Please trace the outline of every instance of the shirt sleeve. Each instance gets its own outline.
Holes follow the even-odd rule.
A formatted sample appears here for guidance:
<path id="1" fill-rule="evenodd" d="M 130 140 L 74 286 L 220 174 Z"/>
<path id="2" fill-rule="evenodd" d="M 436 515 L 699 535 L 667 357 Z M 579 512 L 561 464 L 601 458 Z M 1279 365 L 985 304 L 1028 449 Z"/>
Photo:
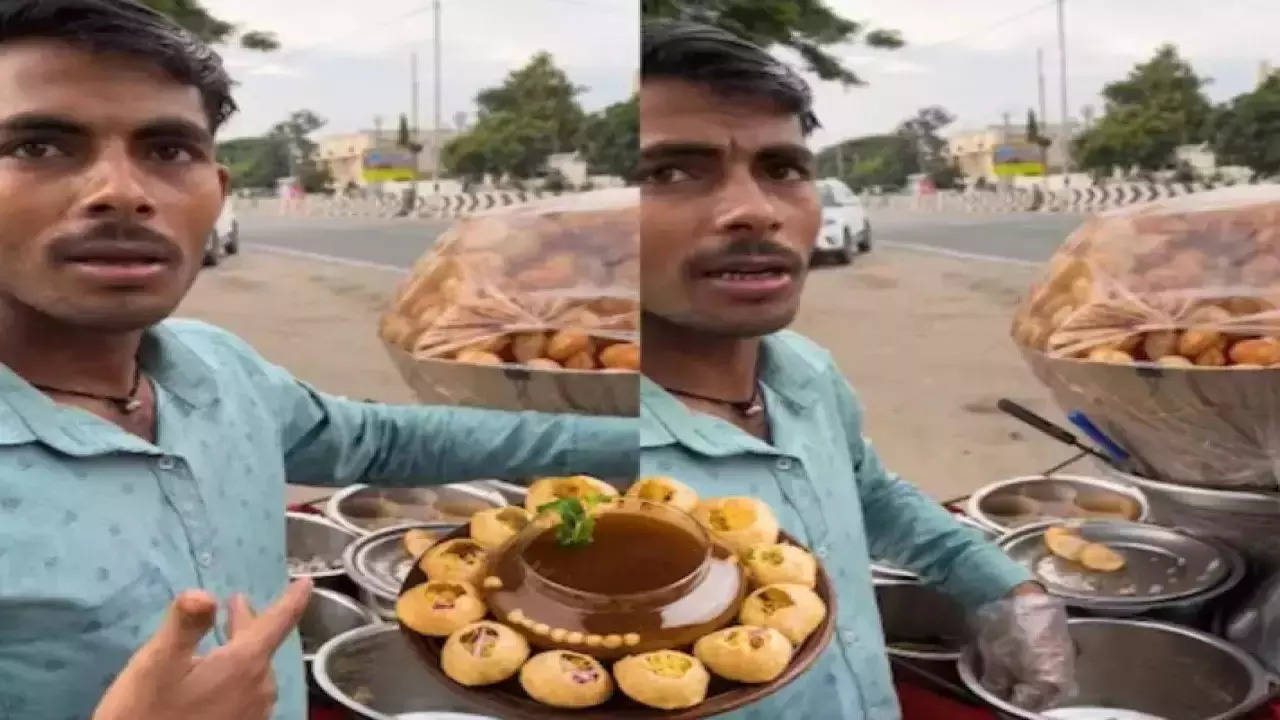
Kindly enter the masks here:
<path id="1" fill-rule="evenodd" d="M 536 476 L 586 474 L 609 478 L 634 478 L 638 470 L 639 426 L 637 418 L 499 411 L 449 406 L 399 406 L 356 401 L 320 392 L 279 366 L 273 365 L 246 347 L 257 387 L 278 420 L 289 482 L 335 487 L 359 482 L 387 486 L 432 485 L 486 478 L 514 480 Z"/>
<path id="2" fill-rule="evenodd" d="M 1032 579 L 1027 570 L 1007 557 L 998 547 L 987 541 L 979 532 L 960 523 L 936 501 L 885 468 L 869 440 L 862 434 L 861 409 L 853 390 L 832 366 L 843 422 L 849 441 L 871 554 L 917 573 L 925 583 L 938 587 L 971 609 L 1004 596 L 1017 585 Z"/>

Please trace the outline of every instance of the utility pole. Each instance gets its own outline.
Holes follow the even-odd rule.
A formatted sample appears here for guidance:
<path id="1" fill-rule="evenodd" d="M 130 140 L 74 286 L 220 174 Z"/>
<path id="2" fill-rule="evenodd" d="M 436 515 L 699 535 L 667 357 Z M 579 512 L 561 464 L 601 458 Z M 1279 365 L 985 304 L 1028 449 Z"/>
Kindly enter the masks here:
<path id="1" fill-rule="evenodd" d="M 441 150 L 440 145 L 441 117 L 441 19 L 440 0 L 433 0 L 433 18 L 434 40 L 433 45 L 434 57 L 433 68 L 434 78 L 433 129 L 431 141 L 433 160 L 432 169 L 433 191 L 439 194 L 439 181 Z"/>
<path id="2" fill-rule="evenodd" d="M 1057 0 L 1057 23 L 1060 67 L 1061 103 L 1060 152 L 1061 152 L 1064 187 L 1068 182 L 1068 174 L 1070 170 L 1070 141 L 1067 81 L 1067 63 L 1065 29 L 1064 12 L 1064 0 Z"/>
<path id="3" fill-rule="evenodd" d="M 836 146 L 836 178 L 843 182 L 844 172 L 843 141 L 839 141 Z"/>
<path id="4" fill-rule="evenodd" d="M 414 50 L 411 54 L 410 74 L 411 78 L 411 117 L 406 150 L 410 151 L 412 156 L 413 170 L 410 183 L 404 192 L 402 214 L 408 215 L 416 204 L 419 175 L 420 170 L 419 117 L 418 53 Z"/>
<path id="5" fill-rule="evenodd" d="M 1046 103 L 1046 87 L 1044 71 L 1044 55 L 1043 48 L 1037 48 L 1036 56 L 1037 68 L 1038 94 L 1038 115 L 1041 123 L 1045 123 L 1049 122 Z"/>
<path id="6" fill-rule="evenodd" d="M 419 130 L 419 92 L 418 69 L 418 55 L 416 51 L 411 54 L 411 127 L 412 135 L 411 142 L 417 142 L 417 138 Z"/>

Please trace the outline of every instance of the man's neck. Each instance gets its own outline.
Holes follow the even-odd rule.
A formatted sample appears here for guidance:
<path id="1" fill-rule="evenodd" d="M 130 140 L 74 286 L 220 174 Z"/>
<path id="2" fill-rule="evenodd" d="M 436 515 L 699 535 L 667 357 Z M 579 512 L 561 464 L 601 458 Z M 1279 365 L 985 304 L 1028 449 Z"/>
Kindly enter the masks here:
<path id="1" fill-rule="evenodd" d="M 0 301 L 0 362 L 31 384 L 108 395 L 119 395 L 129 390 L 133 380 L 142 331 L 95 331 L 65 324 L 25 308 L 20 310 Z"/>
<path id="2" fill-rule="evenodd" d="M 642 373 L 651 380 L 666 388 L 723 400 L 739 401 L 751 398 L 755 391 L 761 339 L 757 337 L 744 338 L 713 335 L 702 331 L 677 326 L 650 314 L 643 317 Z"/>

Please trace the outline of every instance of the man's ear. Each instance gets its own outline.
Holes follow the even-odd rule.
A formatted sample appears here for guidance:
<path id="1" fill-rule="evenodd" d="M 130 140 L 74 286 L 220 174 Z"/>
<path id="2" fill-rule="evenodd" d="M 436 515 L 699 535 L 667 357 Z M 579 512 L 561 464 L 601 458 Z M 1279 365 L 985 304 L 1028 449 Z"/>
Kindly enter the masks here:
<path id="1" fill-rule="evenodd" d="M 218 165 L 218 175 L 224 198 L 229 194 L 230 186 L 230 174 L 228 168 L 223 165 Z"/>

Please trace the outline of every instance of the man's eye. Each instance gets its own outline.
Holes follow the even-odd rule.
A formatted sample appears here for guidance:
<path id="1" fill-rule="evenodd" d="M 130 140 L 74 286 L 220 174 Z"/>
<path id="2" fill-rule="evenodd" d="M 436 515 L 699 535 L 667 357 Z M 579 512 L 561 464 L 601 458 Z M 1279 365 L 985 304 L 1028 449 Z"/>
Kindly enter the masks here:
<path id="1" fill-rule="evenodd" d="M 664 185 L 685 181 L 691 179 L 691 175 L 686 171 L 674 166 L 661 166 L 648 171 L 643 174 L 643 180 L 649 184 Z"/>
<path id="2" fill-rule="evenodd" d="M 153 148 L 151 152 L 154 158 L 159 161 L 165 163 L 185 163 L 192 162 L 195 158 L 194 154 L 188 149 L 178 145 L 160 145 Z"/>
<path id="3" fill-rule="evenodd" d="M 790 164 L 778 164 L 766 167 L 766 173 L 770 179 L 777 181 L 798 181 L 807 180 L 811 177 L 811 173 L 808 168 L 800 165 Z"/>
<path id="4" fill-rule="evenodd" d="M 28 160 L 35 159 L 44 159 L 62 156 L 66 154 L 56 145 L 49 142 L 30 141 L 21 143 L 13 147 L 9 154 L 15 158 Z"/>

